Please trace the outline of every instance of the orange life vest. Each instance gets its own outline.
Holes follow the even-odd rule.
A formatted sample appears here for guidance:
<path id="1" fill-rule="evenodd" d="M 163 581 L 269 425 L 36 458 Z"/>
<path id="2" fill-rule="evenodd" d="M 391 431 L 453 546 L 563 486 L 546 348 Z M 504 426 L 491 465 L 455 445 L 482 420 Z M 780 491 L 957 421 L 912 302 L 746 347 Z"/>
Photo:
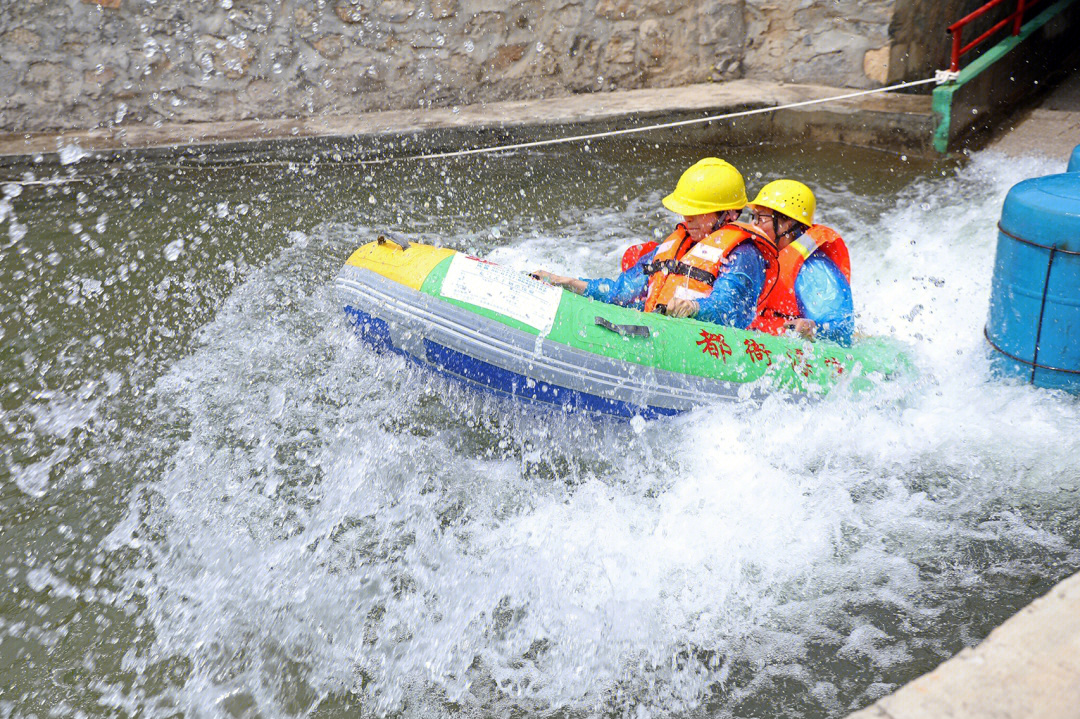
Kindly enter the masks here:
<path id="1" fill-rule="evenodd" d="M 841 237 L 834 230 L 822 225 L 813 225 L 778 253 L 779 269 L 777 282 L 766 298 L 758 316 L 750 328 L 773 334 L 781 334 L 785 323 L 792 320 L 802 318 L 795 292 L 795 282 L 804 263 L 814 252 L 819 252 L 834 262 L 850 283 L 850 261 L 847 247 Z"/>
<path id="2" fill-rule="evenodd" d="M 648 242 L 630 246 L 625 250 L 621 260 L 621 271 L 626 272 L 636 265 L 641 258 L 653 250 L 659 244 L 655 241 Z"/>
<path id="3" fill-rule="evenodd" d="M 766 280 L 758 300 L 759 315 L 764 300 L 776 283 L 778 274 L 777 254 L 774 246 L 763 233 L 751 225 L 739 222 L 726 224 L 696 244 L 690 237 L 685 225 L 679 224 L 674 232 L 657 247 L 655 257 L 643 267 L 648 279 L 648 290 L 644 310 L 649 313 L 658 308 L 665 309 L 668 303 L 675 298 L 693 300 L 709 295 L 722 267 L 731 251 L 744 242 L 752 242 L 766 259 Z"/>

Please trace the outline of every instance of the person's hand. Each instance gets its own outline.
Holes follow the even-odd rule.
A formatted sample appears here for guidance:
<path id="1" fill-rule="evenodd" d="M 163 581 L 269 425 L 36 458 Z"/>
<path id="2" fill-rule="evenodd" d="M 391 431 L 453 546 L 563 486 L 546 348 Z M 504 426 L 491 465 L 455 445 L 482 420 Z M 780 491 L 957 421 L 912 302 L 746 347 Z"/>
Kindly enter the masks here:
<path id="1" fill-rule="evenodd" d="M 699 306 L 697 302 L 691 300 L 675 298 L 668 302 L 665 315 L 672 317 L 680 318 L 685 317 L 693 317 L 699 310 Z"/>
<path id="2" fill-rule="evenodd" d="M 552 285 L 565 288 L 578 294 L 583 294 L 585 290 L 586 286 L 585 282 L 574 278 L 556 275 L 547 271 L 541 270 L 535 270 L 529 274 L 536 279 Z"/>
<path id="3" fill-rule="evenodd" d="M 555 285 L 559 284 L 554 280 L 558 279 L 558 275 L 555 275 L 545 270 L 532 270 L 529 274 L 532 279 L 547 283 L 550 285 Z"/>
<path id="4" fill-rule="evenodd" d="M 785 322 L 784 327 L 785 331 L 791 331 L 803 338 L 811 341 L 815 341 L 816 323 L 812 320 L 804 318 L 800 318 L 792 321 Z"/>

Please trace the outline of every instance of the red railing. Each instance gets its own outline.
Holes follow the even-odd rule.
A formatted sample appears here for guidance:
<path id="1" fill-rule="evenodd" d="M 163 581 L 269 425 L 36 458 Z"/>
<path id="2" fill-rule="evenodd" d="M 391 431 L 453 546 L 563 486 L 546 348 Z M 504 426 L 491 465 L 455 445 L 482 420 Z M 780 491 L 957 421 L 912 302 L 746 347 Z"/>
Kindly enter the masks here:
<path id="1" fill-rule="evenodd" d="M 955 72 L 959 70 L 959 58 L 1012 22 L 1012 35 L 1018 35 L 1022 27 L 1025 10 L 1037 4 L 1040 0 L 1017 0 L 1017 8 L 1006 17 L 995 24 L 978 37 L 965 45 L 962 44 L 962 31 L 964 27 L 985 14 L 990 10 L 1006 0 L 991 0 L 983 6 L 949 26 L 947 30 L 952 36 L 952 45 L 950 71 Z"/>

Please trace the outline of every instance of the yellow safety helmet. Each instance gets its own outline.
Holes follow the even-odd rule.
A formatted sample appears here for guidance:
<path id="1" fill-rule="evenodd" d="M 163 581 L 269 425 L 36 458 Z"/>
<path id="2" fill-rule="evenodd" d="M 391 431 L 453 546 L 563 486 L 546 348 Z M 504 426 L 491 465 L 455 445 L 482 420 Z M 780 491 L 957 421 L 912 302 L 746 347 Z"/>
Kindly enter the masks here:
<path id="1" fill-rule="evenodd" d="M 675 213 L 686 216 L 692 216 L 733 209 L 742 209 L 746 204 L 746 196 L 743 178 L 736 168 L 729 163 L 718 158 L 709 157 L 701 160 L 685 171 L 680 178 L 674 191 L 662 199 L 663 206 Z"/>
<path id="2" fill-rule="evenodd" d="M 813 217 L 816 207 L 815 196 L 808 186 L 798 181 L 787 179 L 781 179 L 769 183 L 764 186 L 750 204 L 765 207 L 781 213 L 807 225 L 813 224 Z"/>

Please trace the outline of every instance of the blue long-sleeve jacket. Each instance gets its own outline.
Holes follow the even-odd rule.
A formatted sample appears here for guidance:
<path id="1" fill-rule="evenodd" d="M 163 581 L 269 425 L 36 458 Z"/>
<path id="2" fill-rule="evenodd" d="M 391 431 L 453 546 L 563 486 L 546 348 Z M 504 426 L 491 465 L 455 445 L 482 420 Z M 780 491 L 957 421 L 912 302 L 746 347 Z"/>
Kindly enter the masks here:
<path id="1" fill-rule="evenodd" d="M 752 323 L 756 316 L 758 299 L 763 289 L 766 275 L 766 261 L 758 249 L 749 243 L 742 243 L 730 252 L 708 296 L 694 300 L 700 306 L 695 318 L 704 321 L 744 329 Z M 581 278 L 586 283 L 585 296 L 595 300 L 639 309 L 643 309 L 647 291 L 648 279 L 644 272 L 644 265 L 653 260 L 656 249 L 641 257 L 637 264 L 614 279 L 601 278 L 597 279 Z"/>
<path id="2" fill-rule="evenodd" d="M 853 301 L 850 285 L 836 264 L 822 253 L 813 253 L 803 264 L 796 278 L 794 291 L 801 315 L 817 323 L 817 337 L 850 346 L 854 327 Z"/>

